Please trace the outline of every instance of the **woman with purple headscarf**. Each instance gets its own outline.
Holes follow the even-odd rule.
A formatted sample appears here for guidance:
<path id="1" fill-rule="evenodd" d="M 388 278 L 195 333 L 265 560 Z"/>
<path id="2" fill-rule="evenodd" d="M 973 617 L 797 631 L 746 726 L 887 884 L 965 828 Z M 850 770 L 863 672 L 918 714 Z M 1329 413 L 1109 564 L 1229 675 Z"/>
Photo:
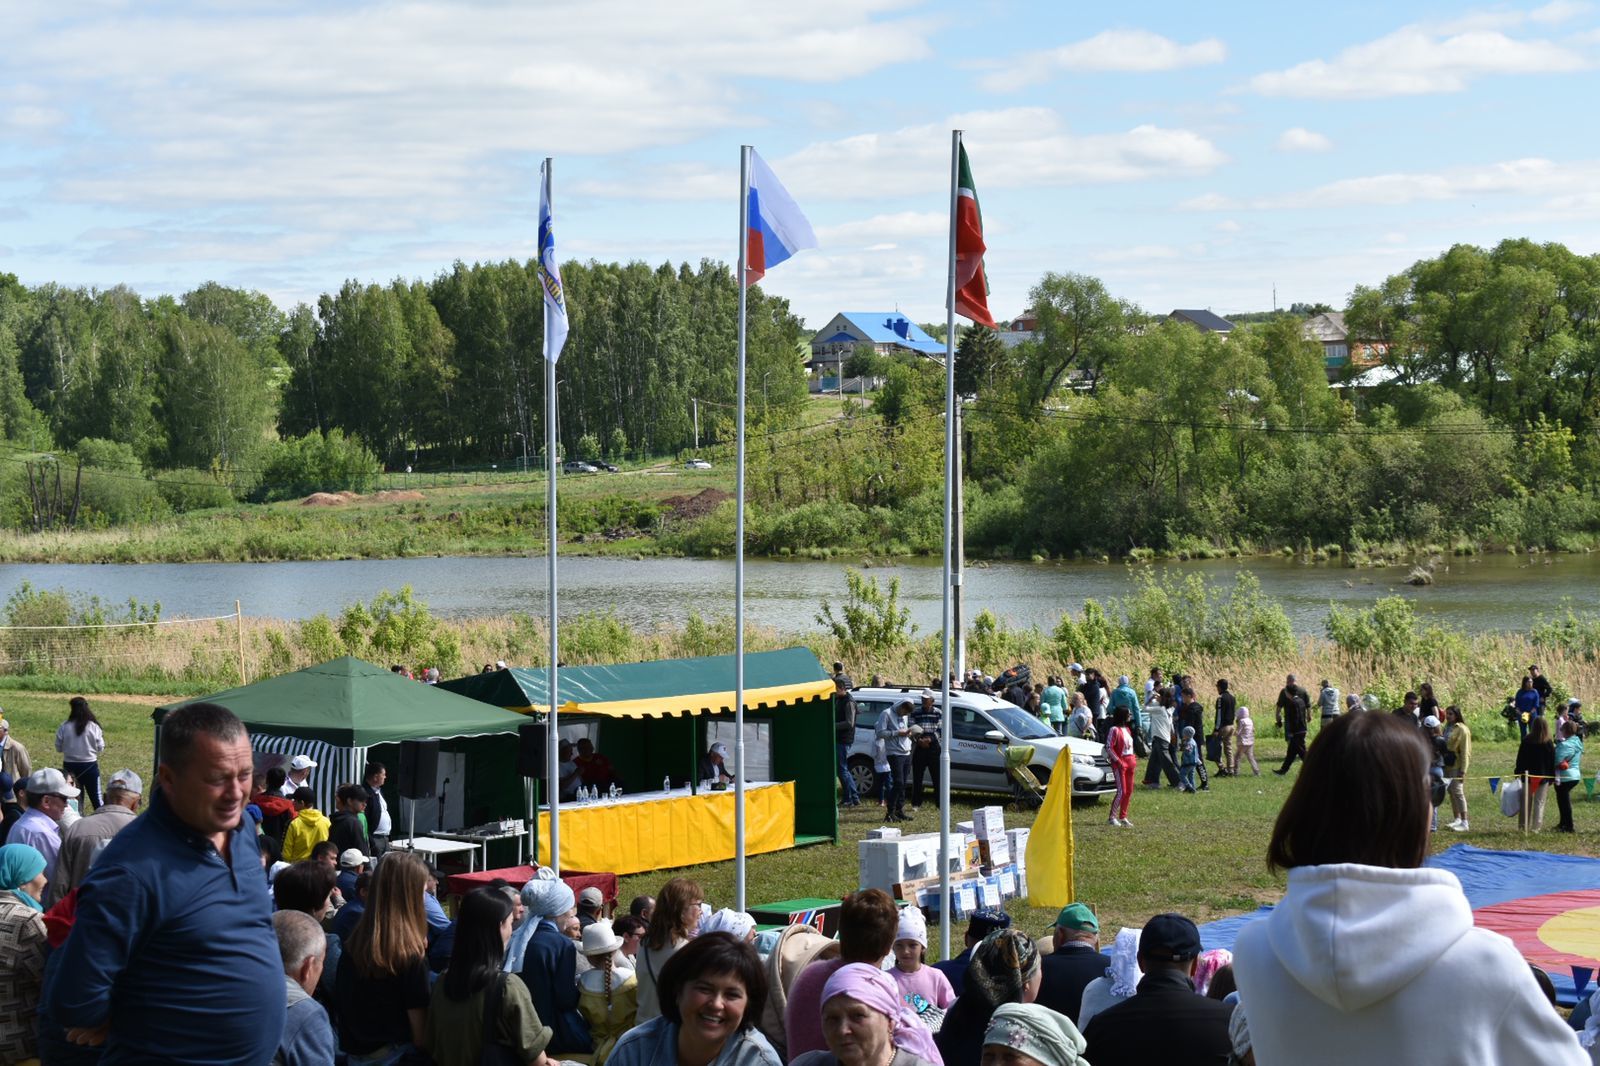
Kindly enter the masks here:
<path id="1" fill-rule="evenodd" d="M 808 1052 L 794 1059 L 790 1066 L 945 1066 L 931 1034 L 903 999 L 894 981 L 881 969 L 856 962 L 839 968 L 825 983 L 822 998 L 822 1028 L 829 1050 Z"/>

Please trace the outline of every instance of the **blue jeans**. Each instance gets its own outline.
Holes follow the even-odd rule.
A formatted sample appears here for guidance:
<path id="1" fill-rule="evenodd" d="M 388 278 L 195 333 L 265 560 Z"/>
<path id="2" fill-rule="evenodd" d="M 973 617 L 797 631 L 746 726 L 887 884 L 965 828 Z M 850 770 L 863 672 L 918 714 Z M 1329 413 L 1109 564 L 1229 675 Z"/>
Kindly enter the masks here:
<path id="1" fill-rule="evenodd" d="M 850 744 L 839 743 L 835 745 L 837 750 L 837 772 L 842 788 L 842 803 L 846 805 L 855 805 L 859 803 L 860 798 L 847 762 Z"/>
<path id="2" fill-rule="evenodd" d="M 1192 764 L 1185 764 L 1180 769 L 1180 787 L 1192 791 L 1196 790 L 1196 766 Z"/>

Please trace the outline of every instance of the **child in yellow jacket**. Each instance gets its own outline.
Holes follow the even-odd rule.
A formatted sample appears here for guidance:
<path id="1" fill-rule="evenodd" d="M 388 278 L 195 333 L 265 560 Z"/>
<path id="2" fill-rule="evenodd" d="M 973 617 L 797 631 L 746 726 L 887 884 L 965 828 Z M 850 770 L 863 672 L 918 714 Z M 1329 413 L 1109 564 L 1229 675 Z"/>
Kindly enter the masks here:
<path id="1" fill-rule="evenodd" d="M 316 800 L 314 792 L 309 787 L 299 787 L 292 797 L 296 813 L 285 832 L 282 851 L 283 860 L 291 863 L 307 860 L 318 843 L 328 839 L 331 823 L 327 816 L 313 806 Z"/>

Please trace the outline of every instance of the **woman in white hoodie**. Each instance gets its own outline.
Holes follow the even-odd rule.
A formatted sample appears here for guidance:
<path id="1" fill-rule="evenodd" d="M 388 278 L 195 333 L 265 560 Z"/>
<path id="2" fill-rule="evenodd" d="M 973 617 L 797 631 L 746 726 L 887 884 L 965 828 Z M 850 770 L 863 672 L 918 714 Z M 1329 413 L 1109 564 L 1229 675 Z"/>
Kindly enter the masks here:
<path id="1" fill-rule="evenodd" d="M 1507 1063 L 1584 1066 L 1589 1062 L 1575 1035 L 1544 999 L 1527 964 L 1505 937 L 1477 928 L 1457 877 L 1447 871 L 1422 867 L 1428 853 L 1431 807 L 1428 751 L 1414 726 L 1388 715 L 1344 715 L 1320 733 L 1277 820 L 1268 853 L 1269 867 L 1289 871 L 1284 900 L 1264 919 L 1247 925 L 1235 942 L 1234 970 L 1241 1000 L 1248 1008 L 1255 1058 L 1262 1066 L 1391 1062 L 1416 1066 Z M 1428 1024 L 1442 1009 L 1448 1012 L 1448 1024 Z"/>

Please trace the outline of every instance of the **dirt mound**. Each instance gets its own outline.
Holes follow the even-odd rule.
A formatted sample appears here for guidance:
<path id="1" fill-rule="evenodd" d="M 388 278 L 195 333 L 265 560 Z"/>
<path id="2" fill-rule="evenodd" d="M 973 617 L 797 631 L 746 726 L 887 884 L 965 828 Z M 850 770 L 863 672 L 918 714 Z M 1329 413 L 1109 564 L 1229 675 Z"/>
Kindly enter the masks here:
<path id="1" fill-rule="evenodd" d="M 698 519 L 711 514 L 721 502 L 734 498 L 731 493 L 715 488 L 706 488 L 691 496 L 673 496 L 662 500 L 662 505 L 667 508 L 666 519 L 673 521 Z"/>
<path id="2" fill-rule="evenodd" d="M 370 495 L 369 500 L 381 502 L 419 502 L 425 499 L 424 494 L 416 490 L 383 490 Z"/>
<path id="3" fill-rule="evenodd" d="M 358 498 L 356 494 L 343 492 L 335 493 L 316 492 L 303 499 L 302 506 L 339 506 Z"/>

